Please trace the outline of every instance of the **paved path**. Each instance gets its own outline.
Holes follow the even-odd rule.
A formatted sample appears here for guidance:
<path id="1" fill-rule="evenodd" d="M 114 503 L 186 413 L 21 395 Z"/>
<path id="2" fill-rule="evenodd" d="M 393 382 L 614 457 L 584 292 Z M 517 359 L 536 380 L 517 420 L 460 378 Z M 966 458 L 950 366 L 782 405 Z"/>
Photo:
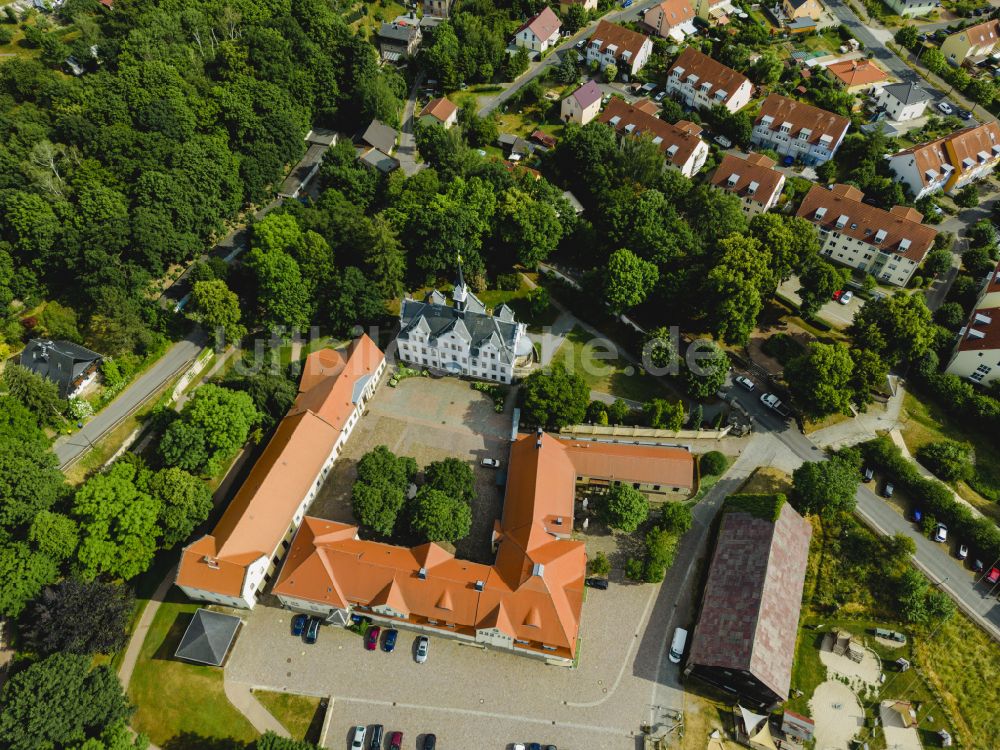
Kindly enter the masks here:
<path id="1" fill-rule="evenodd" d="M 903 456 L 913 464 L 922 477 L 928 479 L 937 480 L 933 473 L 917 461 L 915 457 L 911 454 L 907 446 L 899 429 L 892 429 L 889 434 L 892 441 L 900 450 Z M 956 502 L 967 507 L 974 517 L 982 518 L 983 514 L 969 502 L 963 498 L 956 492 L 952 489 L 952 494 Z"/>
<path id="2" fill-rule="evenodd" d="M 421 169 L 423 164 L 417 164 L 417 152 L 414 131 L 414 121 L 416 100 L 418 91 L 424 79 L 423 72 L 416 77 L 411 87 L 408 98 L 405 103 L 398 147 L 395 154 L 400 163 L 400 168 L 406 176 L 411 176 Z"/>
<path id="3" fill-rule="evenodd" d="M 170 347 L 162 357 L 132 383 L 113 401 L 97 414 L 76 433 L 58 438 L 53 445 L 53 450 L 59 461 L 60 468 L 64 469 L 73 464 L 98 441 L 136 411 L 160 389 L 190 365 L 205 345 L 205 338 L 200 328 L 195 330 L 184 339 Z"/>
<path id="4" fill-rule="evenodd" d="M 224 670 L 224 690 L 227 697 L 234 707 L 243 714 L 258 732 L 263 733 L 270 731 L 283 737 L 289 738 L 290 734 L 287 730 L 254 696 L 250 685 L 228 679 L 229 670 Z"/>
<path id="5" fill-rule="evenodd" d="M 126 691 L 147 635 L 159 607 L 173 583 L 176 573 L 176 565 L 169 571 L 159 585 L 146 605 L 132 634 L 124 657 L 120 666 L 118 676 Z"/>

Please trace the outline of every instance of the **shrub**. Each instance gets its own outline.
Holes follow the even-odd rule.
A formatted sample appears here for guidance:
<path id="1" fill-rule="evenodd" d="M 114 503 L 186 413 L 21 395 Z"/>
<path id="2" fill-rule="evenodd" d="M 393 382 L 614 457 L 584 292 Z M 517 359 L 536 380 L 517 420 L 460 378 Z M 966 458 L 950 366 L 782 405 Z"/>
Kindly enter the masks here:
<path id="1" fill-rule="evenodd" d="M 595 556 L 589 562 L 590 573 L 599 576 L 605 576 L 609 575 L 611 568 L 610 562 L 603 552 L 597 552 Z"/>
<path id="2" fill-rule="evenodd" d="M 517 291 L 520 287 L 520 276 L 516 273 L 507 273 L 503 274 L 499 274 L 496 279 L 497 286 L 500 290 L 509 291 Z"/>
<path id="3" fill-rule="evenodd" d="M 714 476 L 721 475 L 727 468 L 728 462 L 725 456 L 719 451 L 710 451 L 699 458 L 699 464 L 702 476 Z"/>
<path id="4" fill-rule="evenodd" d="M 972 466 L 971 462 L 972 448 L 971 444 L 948 440 L 942 440 L 923 445 L 918 449 L 916 454 L 919 461 L 925 465 L 929 470 L 944 481 L 955 481 L 968 478 L 972 472 Z"/>
<path id="5" fill-rule="evenodd" d="M 637 558 L 631 558 L 626 562 L 625 569 L 625 577 L 634 581 L 643 581 L 644 567 L 642 561 Z"/>

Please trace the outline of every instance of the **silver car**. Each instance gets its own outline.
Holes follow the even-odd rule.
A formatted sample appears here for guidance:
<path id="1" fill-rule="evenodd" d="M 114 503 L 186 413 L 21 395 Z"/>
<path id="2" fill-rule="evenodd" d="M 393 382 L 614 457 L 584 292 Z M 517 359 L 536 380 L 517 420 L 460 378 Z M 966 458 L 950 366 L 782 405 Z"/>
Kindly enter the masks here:
<path id="1" fill-rule="evenodd" d="M 366 732 L 366 727 L 361 725 L 355 727 L 352 741 L 351 750 L 363 750 L 364 741 Z"/>
<path id="2" fill-rule="evenodd" d="M 416 662 L 421 664 L 427 661 L 429 645 L 429 640 L 427 636 L 419 636 L 417 640 L 417 647 L 415 657 Z"/>

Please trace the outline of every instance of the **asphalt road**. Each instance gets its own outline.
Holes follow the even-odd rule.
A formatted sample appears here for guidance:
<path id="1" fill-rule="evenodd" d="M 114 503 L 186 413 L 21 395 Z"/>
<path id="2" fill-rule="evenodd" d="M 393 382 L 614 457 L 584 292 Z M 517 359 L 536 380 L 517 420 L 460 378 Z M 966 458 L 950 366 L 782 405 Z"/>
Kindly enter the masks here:
<path id="1" fill-rule="evenodd" d="M 60 468 L 64 468 L 75 462 L 99 440 L 116 427 L 141 406 L 171 379 L 183 370 L 194 360 L 205 345 L 204 335 L 198 327 L 183 340 L 175 344 L 154 364 L 123 391 L 119 396 L 74 434 L 58 438 L 53 445 L 53 450 L 59 461 Z"/>

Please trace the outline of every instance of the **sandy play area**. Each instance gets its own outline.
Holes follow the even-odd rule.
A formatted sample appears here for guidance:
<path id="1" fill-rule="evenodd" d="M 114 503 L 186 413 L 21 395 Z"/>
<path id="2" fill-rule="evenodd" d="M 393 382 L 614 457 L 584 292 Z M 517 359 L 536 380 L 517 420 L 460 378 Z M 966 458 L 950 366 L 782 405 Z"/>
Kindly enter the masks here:
<path id="1" fill-rule="evenodd" d="M 815 750 L 849 750 L 851 741 L 863 725 L 864 713 L 856 696 L 846 684 L 833 680 L 828 680 L 817 687 L 810 702 L 810 713 L 815 722 Z"/>
<path id="2" fill-rule="evenodd" d="M 819 654 L 822 662 L 826 667 L 829 673 L 846 677 L 851 683 L 853 688 L 860 692 L 867 686 L 873 686 L 879 684 L 880 666 L 877 656 L 869 649 L 865 649 L 861 663 L 855 662 L 845 655 L 838 655 L 830 651 L 820 650 Z"/>
<path id="3" fill-rule="evenodd" d="M 899 714 L 891 709 L 892 701 L 883 701 L 880 705 L 880 714 L 887 747 L 896 750 L 921 750 L 921 745 L 917 729 L 911 726 L 907 727 Z"/>

